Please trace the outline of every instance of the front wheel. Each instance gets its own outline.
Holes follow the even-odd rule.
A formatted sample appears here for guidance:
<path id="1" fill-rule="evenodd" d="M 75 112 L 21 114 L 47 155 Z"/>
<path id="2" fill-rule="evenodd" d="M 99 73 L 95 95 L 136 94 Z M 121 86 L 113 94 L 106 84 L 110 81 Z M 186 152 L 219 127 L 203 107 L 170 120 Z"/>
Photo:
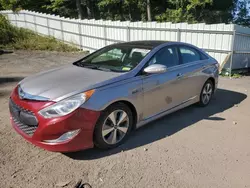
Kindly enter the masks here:
<path id="1" fill-rule="evenodd" d="M 107 149 L 116 147 L 123 143 L 127 138 L 131 130 L 133 123 L 132 113 L 129 107 L 122 103 L 119 103 L 112 105 L 102 112 L 102 113 L 96 125 L 94 133 L 94 142 L 97 147 L 103 149 Z"/>
<path id="2" fill-rule="evenodd" d="M 207 106 L 210 102 L 214 91 L 214 85 L 212 81 L 210 80 L 206 81 L 206 82 L 203 87 L 200 95 L 200 100 L 199 105 L 203 107 Z"/>

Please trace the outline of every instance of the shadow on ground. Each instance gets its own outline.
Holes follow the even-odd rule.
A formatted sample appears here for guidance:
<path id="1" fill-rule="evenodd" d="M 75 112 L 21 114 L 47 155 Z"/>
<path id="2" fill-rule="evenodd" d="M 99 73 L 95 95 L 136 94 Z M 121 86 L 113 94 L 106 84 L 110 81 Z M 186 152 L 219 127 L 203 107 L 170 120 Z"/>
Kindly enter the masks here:
<path id="1" fill-rule="evenodd" d="M 16 82 L 22 81 L 20 80 L 24 79 L 24 77 L 0 77 L 0 85 L 11 83 Z"/>
<path id="2" fill-rule="evenodd" d="M 117 148 L 110 150 L 105 151 L 94 148 L 89 150 L 70 153 L 64 154 L 67 156 L 74 159 L 79 160 L 90 160 L 100 158 L 118 153 L 122 151 L 130 150 L 134 148 L 142 146 L 156 141 L 166 137 L 166 136 L 170 136 L 183 129 L 189 126 L 191 126 L 195 123 L 200 121 L 204 119 L 209 120 L 213 123 L 213 121 L 221 121 L 226 120 L 222 117 L 217 117 L 216 114 L 222 112 L 231 108 L 235 105 L 243 101 L 248 95 L 228 90 L 218 89 L 216 94 L 210 104 L 206 108 L 201 108 L 196 105 L 191 106 L 166 116 L 147 125 L 133 132 L 127 142 Z"/>
<path id="3" fill-rule="evenodd" d="M 0 55 L 11 53 L 12 53 L 14 52 L 10 50 L 6 50 L 0 49 Z"/>

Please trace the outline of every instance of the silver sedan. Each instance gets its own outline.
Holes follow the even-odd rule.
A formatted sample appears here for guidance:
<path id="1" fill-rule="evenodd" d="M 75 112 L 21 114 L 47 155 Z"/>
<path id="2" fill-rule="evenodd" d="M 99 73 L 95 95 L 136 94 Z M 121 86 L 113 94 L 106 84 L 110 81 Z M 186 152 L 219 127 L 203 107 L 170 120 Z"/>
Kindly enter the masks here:
<path id="1" fill-rule="evenodd" d="M 208 105 L 217 87 L 218 81 L 218 62 L 202 50 L 190 44 L 176 42 L 156 41 L 136 41 L 116 44 L 105 47 L 69 65 L 44 72 L 28 77 L 21 81 L 11 94 L 10 103 L 10 109 L 13 125 L 17 132 L 33 144 L 52 151 L 75 151 L 90 148 L 94 146 L 106 149 L 118 146 L 127 139 L 130 131 L 156 119 L 195 103 L 203 107 Z"/>

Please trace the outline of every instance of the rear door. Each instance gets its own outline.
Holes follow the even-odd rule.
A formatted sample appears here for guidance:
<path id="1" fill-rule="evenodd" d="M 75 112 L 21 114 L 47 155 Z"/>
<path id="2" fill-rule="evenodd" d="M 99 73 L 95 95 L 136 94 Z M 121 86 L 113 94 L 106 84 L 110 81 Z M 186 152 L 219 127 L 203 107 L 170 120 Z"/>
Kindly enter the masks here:
<path id="1" fill-rule="evenodd" d="M 178 74 L 179 74 L 179 85 L 181 93 L 180 91 L 180 97 L 183 103 L 187 102 L 188 100 L 197 99 L 199 96 L 202 87 L 204 83 L 204 79 L 202 79 L 203 74 L 202 73 L 203 69 L 205 68 L 204 66 L 206 62 L 206 58 L 197 50 L 196 49 L 189 46 L 183 45 L 179 45 L 178 47 L 180 60 L 181 64 Z"/>

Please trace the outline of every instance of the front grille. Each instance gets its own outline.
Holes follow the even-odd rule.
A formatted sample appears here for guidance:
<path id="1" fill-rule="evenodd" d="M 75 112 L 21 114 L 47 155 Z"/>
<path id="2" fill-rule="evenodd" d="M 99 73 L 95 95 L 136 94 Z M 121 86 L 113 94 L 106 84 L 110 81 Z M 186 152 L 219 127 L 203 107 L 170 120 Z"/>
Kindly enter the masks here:
<path id="1" fill-rule="evenodd" d="M 17 127 L 26 134 L 30 136 L 33 136 L 34 133 L 38 127 L 38 123 L 37 119 L 32 111 L 30 111 L 19 106 L 12 101 L 12 99 L 10 99 L 9 104 L 10 112 L 12 116 L 14 122 Z"/>

